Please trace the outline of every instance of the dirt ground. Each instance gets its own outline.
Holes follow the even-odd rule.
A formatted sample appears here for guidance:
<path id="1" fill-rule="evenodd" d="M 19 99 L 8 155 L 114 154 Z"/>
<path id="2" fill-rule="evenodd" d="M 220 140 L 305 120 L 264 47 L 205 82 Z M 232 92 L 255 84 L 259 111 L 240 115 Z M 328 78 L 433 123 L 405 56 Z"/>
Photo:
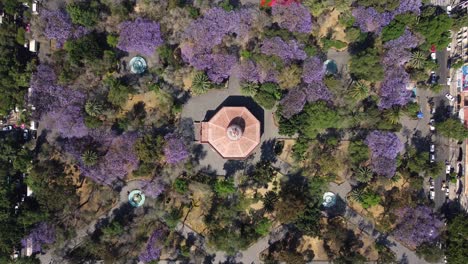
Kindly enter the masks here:
<path id="1" fill-rule="evenodd" d="M 200 234 L 206 235 L 205 231 L 207 230 L 206 226 L 204 222 L 204 217 L 208 212 L 210 208 L 208 207 L 211 205 L 210 201 L 212 194 L 208 187 L 205 185 L 197 183 L 191 183 L 189 188 L 192 193 L 192 200 L 193 206 L 189 214 L 187 215 L 189 208 L 184 208 L 183 213 L 184 217 L 187 216 L 186 221 L 185 219 L 185 224 L 195 231 Z"/>
<path id="2" fill-rule="evenodd" d="M 349 43 L 346 39 L 346 34 L 344 31 L 344 27 L 339 23 L 338 18 L 340 14 L 340 12 L 336 10 L 333 10 L 333 11 L 329 13 L 325 16 L 321 17 L 318 24 L 320 25 L 319 33 L 319 37 L 325 37 L 331 29 L 332 33 L 332 39 L 334 39 L 342 41 L 346 43 Z"/>
<path id="3" fill-rule="evenodd" d="M 282 141 L 284 141 L 284 145 L 283 150 L 280 156 L 278 157 L 282 160 L 290 164 L 294 163 L 294 160 L 292 156 L 292 148 L 296 141 L 295 139 L 286 139 Z"/>
<path id="4" fill-rule="evenodd" d="M 317 237 L 303 236 L 301 240 L 301 243 L 298 248 L 297 251 L 302 253 L 303 252 L 310 249 L 314 252 L 314 261 L 328 261 L 328 257 L 326 252 L 324 248 L 324 241 L 320 239 Z"/>
<path id="5" fill-rule="evenodd" d="M 245 192 L 245 196 L 249 198 L 253 198 L 255 193 L 262 196 L 269 191 L 273 191 L 274 186 L 272 182 L 268 183 L 268 184 L 267 188 L 249 189 L 248 188 Z M 263 208 L 263 203 L 261 200 L 257 202 L 252 204 L 251 204 L 247 211 L 251 209 L 255 210 L 259 210 Z M 278 188 L 277 192 L 279 192 L 280 188 L 279 184 L 284 176 L 283 174 L 279 173 L 278 172 L 274 180 L 278 181 Z"/>

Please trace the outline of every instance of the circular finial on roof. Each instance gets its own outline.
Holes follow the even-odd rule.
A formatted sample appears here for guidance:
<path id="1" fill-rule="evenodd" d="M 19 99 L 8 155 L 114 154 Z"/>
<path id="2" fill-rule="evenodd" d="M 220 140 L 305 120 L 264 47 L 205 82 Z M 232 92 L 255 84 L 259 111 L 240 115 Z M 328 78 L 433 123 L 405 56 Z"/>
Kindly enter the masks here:
<path id="1" fill-rule="evenodd" d="M 140 74 L 146 71 L 147 66 L 146 62 L 143 57 L 136 56 L 131 59 L 129 64 L 130 64 L 131 69 L 130 67 L 131 72 L 136 74 Z"/>
<path id="2" fill-rule="evenodd" d="M 141 190 L 135 189 L 137 190 L 133 190 L 129 193 L 128 198 L 129 203 L 134 207 L 139 207 L 143 205 L 145 201 L 145 196 Z"/>
<path id="3" fill-rule="evenodd" d="M 235 141 L 239 140 L 242 136 L 243 132 L 241 127 L 240 126 L 236 124 L 231 124 L 227 129 L 227 135 L 230 140 Z"/>
<path id="4" fill-rule="evenodd" d="M 336 195 L 334 193 L 330 192 L 325 192 L 323 196 L 323 200 L 322 204 L 323 206 L 328 208 L 334 206 L 336 202 Z"/>

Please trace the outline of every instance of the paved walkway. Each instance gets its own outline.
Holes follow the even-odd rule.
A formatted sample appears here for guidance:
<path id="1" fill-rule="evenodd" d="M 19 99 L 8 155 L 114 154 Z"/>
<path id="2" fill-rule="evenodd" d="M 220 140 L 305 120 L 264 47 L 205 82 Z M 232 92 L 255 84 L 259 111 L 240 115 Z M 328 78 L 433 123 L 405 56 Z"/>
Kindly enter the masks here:
<path id="1" fill-rule="evenodd" d="M 80 229 L 76 230 L 76 234 L 74 238 L 69 241 L 64 245 L 61 245 L 60 252 L 68 252 L 79 246 L 87 236 L 92 234 L 95 230 L 98 222 L 106 218 L 111 219 L 114 217 L 114 211 L 128 203 L 128 192 L 135 189 L 140 189 L 144 181 L 140 180 L 134 180 L 126 183 L 120 192 L 119 197 L 119 202 L 114 206 L 110 209 L 108 213 L 103 215 L 97 219 L 91 222 L 86 226 Z M 63 259 L 62 256 L 52 256 L 52 251 L 50 250 L 42 255 L 38 255 L 39 260 L 43 264 L 64 264 L 68 262 Z"/>
<path id="2" fill-rule="evenodd" d="M 388 247 L 396 254 L 397 258 L 400 263 L 416 264 L 420 264 L 427 263 L 425 260 L 421 259 L 412 251 L 407 248 L 390 236 L 386 236 L 375 229 L 373 222 L 368 220 L 355 211 L 347 205 L 346 206 L 344 216 L 347 220 L 347 221 L 356 226 L 365 233 L 371 237 L 375 240 L 379 239 L 383 239 Z M 353 187 L 347 181 L 339 185 L 335 183 L 329 183 L 329 190 L 333 192 L 339 196 L 344 201 L 346 201 L 346 197 Z"/>

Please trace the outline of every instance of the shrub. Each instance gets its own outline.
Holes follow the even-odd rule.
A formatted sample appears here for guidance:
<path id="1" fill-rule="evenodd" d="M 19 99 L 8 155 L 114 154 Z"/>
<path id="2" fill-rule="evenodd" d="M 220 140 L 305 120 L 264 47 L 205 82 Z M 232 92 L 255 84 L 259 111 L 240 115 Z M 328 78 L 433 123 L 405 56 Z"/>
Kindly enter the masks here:
<path id="1" fill-rule="evenodd" d="M 179 193 L 183 194 L 187 192 L 188 190 L 188 181 L 185 179 L 177 178 L 174 182 L 173 186 L 175 190 Z"/>
<path id="2" fill-rule="evenodd" d="M 236 192 L 236 188 L 232 179 L 228 179 L 230 180 L 223 180 L 219 181 L 219 179 L 215 184 L 214 189 L 215 193 L 221 197 L 227 197 L 227 196 Z"/>

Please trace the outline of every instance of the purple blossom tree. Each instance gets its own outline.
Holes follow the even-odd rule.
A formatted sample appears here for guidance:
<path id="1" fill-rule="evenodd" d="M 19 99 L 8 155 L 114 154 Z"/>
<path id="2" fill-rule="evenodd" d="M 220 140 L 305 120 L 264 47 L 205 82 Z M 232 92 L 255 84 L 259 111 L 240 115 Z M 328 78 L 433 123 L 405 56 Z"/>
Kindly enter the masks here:
<path id="1" fill-rule="evenodd" d="M 145 195 L 152 198 L 156 198 L 164 191 L 165 187 L 165 186 L 161 181 L 157 180 L 152 180 L 150 181 L 144 181 L 146 182 L 142 185 L 142 189 Z"/>
<path id="2" fill-rule="evenodd" d="M 409 74 L 401 67 L 393 67 L 386 70 L 384 79 L 381 85 L 380 92 L 380 100 L 378 105 L 380 109 L 387 109 L 391 108 L 395 106 L 405 106 L 410 101 L 411 97 L 411 91 L 406 89 L 409 82 Z"/>
<path id="3" fill-rule="evenodd" d="M 33 253 L 41 252 L 44 245 L 48 245 L 54 243 L 56 235 L 55 231 L 55 227 L 49 224 L 44 222 L 40 222 L 36 227 L 32 229 L 29 235 L 21 240 L 22 248 L 26 248 L 31 245 Z"/>
<path id="4" fill-rule="evenodd" d="M 178 163 L 184 160 L 188 157 L 190 153 L 189 152 L 186 144 L 181 136 L 175 133 L 170 133 L 165 136 L 166 144 L 164 148 L 164 153 L 166 157 L 166 161 L 170 164 L 173 164 Z"/>
<path id="5" fill-rule="evenodd" d="M 373 8 L 372 7 L 366 8 L 360 6 L 354 9 L 353 9 L 352 13 L 356 21 L 356 25 L 364 32 L 372 32 L 377 34 L 381 32 L 382 28 L 389 24 L 392 20 L 394 16 L 392 13 L 388 12 L 380 13 Z"/>
<path id="6" fill-rule="evenodd" d="M 311 103 L 314 102 L 321 100 L 327 102 L 331 102 L 332 96 L 331 92 L 328 89 L 322 82 L 318 82 L 316 83 L 308 84 L 303 87 L 304 93 L 305 93 L 307 102 Z"/>
<path id="7" fill-rule="evenodd" d="M 273 20 L 278 23 L 279 26 L 292 32 L 305 33 L 309 33 L 312 28 L 312 20 L 311 15 L 309 11 L 306 7 L 299 3 L 292 3 L 288 5 L 276 5 L 272 7 Z"/>
<path id="8" fill-rule="evenodd" d="M 81 137 L 85 136 L 89 133 L 89 129 L 85 126 L 82 107 L 78 105 L 69 105 L 68 107 L 56 109 L 42 116 L 41 121 L 44 124 L 46 124 L 47 129 L 57 132 L 62 138 Z"/>
<path id="9" fill-rule="evenodd" d="M 209 60 L 204 68 L 207 72 L 208 77 L 215 83 L 221 83 L 225 79 L 226 79 L 231 75 L 231 71 L 237 62 L 237 57 L 233 55 L 225 54 L 212 54 L 208 56 Z"/>
<path id="10" fill-rule="evenodd" d="M 135 51 L 150 56 L 155 52 L 155 49 L 163 44 L 163 40 L 161 36 L 160 25 L 156 22 L 140 18 L 138 18 L 134 21 L 128 21 L 124 22 L 119 25 L 120 31 L 119 40 L 117 46 L 120 49 L 129 52 Z"/>
<path id="11" fill-rule="evenodd" d="M 96 182 L 111 186 L 118 180 L 123 180 L 129 172 L 137 168 L 139 162 L 138 158 L 134 152 L 134 145 L 138 136 L 133 133 L 127 133 L 120 136 L 114 137 L 110 143 L 109 147 L 103 155 L 99 159 L 96 165 L 90 166 L 86 166 L 80 158 L 78 164 L 79 168 L 83 175 L 90 178 Z"/>
<path id="12" fill-rule="evenodd" d="M 279 57 L 283 60 L 287 62 L 293 60 L 306 60 L 307 56 L 303 49 L 301 44 L 294 40 L 291 40 L 287 42 L 283 41 L 280 37 L 274 37 L 269 39 L 264 39 L 261 45 L 261 52 L 266 55 L 274 55 Z"/>
<path id="13" fill-rule="evenodd" d="M 54 110 L 66 107 L 72 105 L 83 105 L 85 101 L 86 97 L 82 92 L 75 90 L 65 88 L 56 84 L 56 75 L 51 67 L 45 64 L 40 64 L 37 68 L 36 72 L 32 74 L 30 85 L 32 91 L 28 101 L 31 104 L 36 108 L 36 114 L 40 116 L 45 113 Z"/>
<path id="14" fill-rule="evenodd" d="M 433 213 L 431 208 L 426 206 L 418 206 L 414 208 L 408 207 L 399 209 L 396 214 L 398 218 L 396 227 L 393 233 L 395 238 L 412 248 L 416 248 L 423 243 L 428 242 L 430 243 L 435 241 L 441 233 L 444 226 L 443 222 Z"/>
<path id="15" fill-rule="evenodd" d="M 403 146 L 399 139 L 395 134 L 391 132 L 386 132 L 374 130 L 366 138 L 365 142 L 371 150 L 371 154 L 372 170 L 380 175 L 390 178 L 394 176 L 396 169 L 396 158 L 399 152 L 402 150 Z"/>
<path id="16" fill-rule="evenodd" d="M 139 257 L 139 261 L 143 262 L 144 263 L 148 263 L 152 261 L 158 260 L 160 256 L 162 248 L 161 246 L 157 245 L 158 243 L 159 242 L 163 240 L 163 231 L 161 230 L 155 230 L 150 237 L 144 250 L 140 253 Z"/>
<path id="17" fill-rule="evenodd" d="M 393 12 L 394 15 L 402 14 L 407 12 L 411 12 L 415 13 L 419 15 L 420 14 L 420 10 L 421 4 L 422 6 L 421 0 L 400 0 L 399 3 L 400 1 L 399 5 Z"/>
<path id="18" fill-rule="evenodd" d="M 316 57 L 312 57 L 308 58 L 304 61 L 303 68 L 302 78 L 305 83 L 309 84 L 313 82 L 322 82 L 323 78 L 325 75 L 325 67 L 321 59 L 315 56 Z"/>
<path id="19" fill-rule="evenodd" d="M 306 96 L 303 90 L 303 89 L 296 87 L 298 88 L 291 89 L 288 93 L 280 102 L 281 107 L 281 112 L 282 116 L 288 119 L 302 111 L 304 106 L 306 102 Z"/>
<path id="20" fill-rule="evenodd" d="M 309 84 L 290 90 L 286 96 L 279 102 L 282 107 L 282 111 L 281 113 L 285 118 L 289 118 L 296 114 L 301 112 L 306 102 L 310 103 L 315 102 L 320 100 L 330 102 L 332 98 L 332 94 L 324 84 L 320 82 L 316 82 L 318 83 Z"/>
<path id="21" fill-rule="evenodd" d="M 387 49 L 382 59 L 385 71 L 385 76 L 381 86 L 379 108 L 382 109 L 387 109 L 396 106 L 405 106 L 410 100 L 411 92 L 406 89 L 407 86 L 410 81 L 409 75 L 404 68 L 404 64 L 409 61 L 411 54 L 410 49 L 416 47 L 420 40 L 414 35 L 410 31 L 406 30 L 403 35 L 396 39 L 385 43 L 384 47 Z"/>
<path id="22" fill-rule="evenodd" d="M 45 26 L 44 31 L 44 35 L 49 39 L 56 39 L 56 47 L 61 48 L 68 39 L 72 38 L 76 39 L 81 37 L 89 33 L 89 30 L 84 27 L 80 26 L 74 26 L 67 12 L 63 10 L 56 10 L 50 11 L 45 9 L 40 11 L 40 17 L 43 22 Z"/>
<path id="23" fill-rule="evenodd" d="M 260 73 L 258 68 L 256 64 L 251 60 L 245 60 L 241 62 L 239 66 L 239 76 L 240 80 L 244 82 L 259 83 L 260 79 Z"/>

